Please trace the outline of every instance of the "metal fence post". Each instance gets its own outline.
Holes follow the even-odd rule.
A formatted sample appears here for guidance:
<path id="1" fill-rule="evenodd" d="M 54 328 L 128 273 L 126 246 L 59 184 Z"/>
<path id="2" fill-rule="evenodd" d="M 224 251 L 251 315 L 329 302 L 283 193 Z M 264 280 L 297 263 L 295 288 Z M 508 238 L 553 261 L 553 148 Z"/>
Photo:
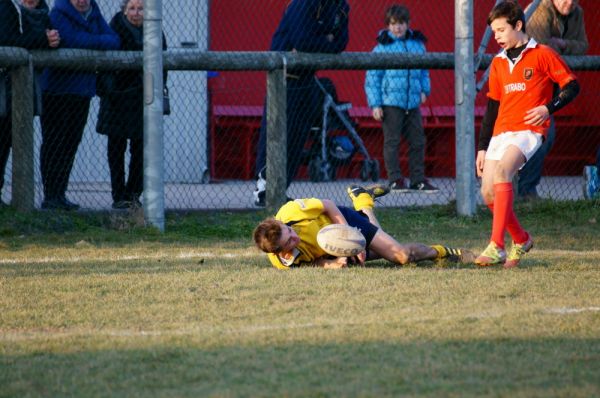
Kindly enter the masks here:
<path id="1" fill-rule="evenodd" d="M 474 135 L 475 137 L 474 117 L 475 83 L 473 49 L 473 0 L 455 0 L 455 86 L 456 138 L 456 189 L 457 211 L 460 215 L 472 216 L 475 212 L 475 199 L 476 195 L 475 184 Z"/>
<path id="2" fill-rule="evenodd" d="M 274 214 L 278 209 L 286 200 L 287 158 L 287 120 L 286 111 L 287 97 L 286 90 L 285 71 L 281 69 L 268 71 L 267 78 L 267 144 L 266 173 L 268 182 L 266 188 L 266 204 L 269 211 Z"/>
<path id="3" fill-rule="evenodd" d="M 143 197 L 144 215 L 147 223 L 156 227 L 163 233 L 165 228 L 164 203 L 164 155 L 163 116 L 163 82 L 162 39 L 162 0 L 147 0 L 145 6 L 143 55 L 144 73 L 144 186 Z"/>
<path id="4" fill-rule="evenodd" d="M 34 116 L 33 93 L 33 85 L 34 75 L 31 57 L 27 65 L 15 68 L 11 70 L 12 88 L 12 148 L 13 152 L 12 181 L 12 205 L 20 210 L 27 211 L 33 210 L 35 193 L 34 186 L 34 135 L 33 120 Z"/>

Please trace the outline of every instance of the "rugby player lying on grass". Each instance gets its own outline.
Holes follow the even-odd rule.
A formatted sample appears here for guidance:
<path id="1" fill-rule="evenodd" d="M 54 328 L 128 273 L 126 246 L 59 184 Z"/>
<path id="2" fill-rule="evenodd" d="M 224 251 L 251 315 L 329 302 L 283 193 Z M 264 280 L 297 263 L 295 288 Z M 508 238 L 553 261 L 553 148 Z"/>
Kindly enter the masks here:
<path id="1" fill-rule="evenodd" d="M 446 259 L 456 262 L 472 262 L 474 257 L 471 252 L 439 245 L 430 246 L 419 243 L 410 243 L 402 244 L 382 230 L 374 213 L 374 199 L 389 193 L 389 187 L 381 185 L 364 188 L 357 185 L 353 185 L 346 189 L 354 205 L 354 210 L 343 206 L 338 207 L 331 200 L 314 198 L 298 199 L 288 202 L 282 206 L 274 218 L 269 218 L 261 222 L 254 231 L 254 240 L 258 248 L 267 253 L 270 261 L 274 267 L 281 269 L 302 266 L 317 266 L 334 269 L 346 267 L 349 263 L 356 262 L 363 265 L 365 261 L 383 258 L 393 263 L 404 264 L 426 260 Z M 347 224 L 360 230 L 366 241 L 366 250 L 354 258 L 329 256 L 317 243 L 316 236 L 322 228 L 333 223 Z"/>

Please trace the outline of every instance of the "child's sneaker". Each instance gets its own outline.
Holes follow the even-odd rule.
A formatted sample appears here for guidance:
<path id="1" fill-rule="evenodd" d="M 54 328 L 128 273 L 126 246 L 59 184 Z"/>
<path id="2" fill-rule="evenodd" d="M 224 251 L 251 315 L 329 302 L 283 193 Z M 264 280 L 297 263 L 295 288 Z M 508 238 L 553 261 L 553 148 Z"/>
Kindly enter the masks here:
<path id="1" fill-rule="evenodd" d="M 352 185 L 347 188 L 347 192 L 349 196 L 353 203 L 355 210 L 359 211 L 363 209 L 369 208 L 373 208 L 374 204 L 374 199 L 385 195 L 389 193 L 390 191 L 389 187 L 382 185 L 372 185 L 365 188 L 358 185 Z"/>
<path id="2" fill-rule="evenodd" d="M 408 188 L 402 177 L 398 179 L 390 182 L 389 185 L 390 190 L 394 192 L 407 192 Z"/>
<path id="3" fill-rule="evenodd" d="M 533 241 L 530 235 L 525 243 L 517 244 L 514 241 L 510 250 L 506 261 L 504 265 L 505 268 L 512 268 L 518 266 L 519 263 L 524 254 L 530 251 L 533 246 Z"/>
<path id="4" fill-rule="evenodd" d="M 409 189 L 412 191 L 415 191 L 427 193 L 435 193 L 439 191 L 439 189 L 431 184 L 426 180 L 423 181 L 418 183 L 414 183 L 410 185 Z"/>
<path id="5" fill-rule="evenodd" d="M 482 266 L 489 266 L 503 264 L 506 259 L 506 252 L 502 249 L 497 246 L 495 242 L 490 242 L 486 249 L 474 260 L 475 264 Z"/>

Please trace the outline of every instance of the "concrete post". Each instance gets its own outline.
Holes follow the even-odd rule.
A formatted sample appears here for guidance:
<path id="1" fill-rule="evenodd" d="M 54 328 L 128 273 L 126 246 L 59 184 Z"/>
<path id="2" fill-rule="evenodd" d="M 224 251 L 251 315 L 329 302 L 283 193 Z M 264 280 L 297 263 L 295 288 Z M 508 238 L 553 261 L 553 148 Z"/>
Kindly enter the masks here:
<path id="1" fill-rule="evenodd" d="M 163 81 L 162 38 L 162 0 L 146 0 L 144 12 L 144 47 L 143 51 L 144 59 L 144 183 L 143 199 L 144 213 L 146 222 L 164 232 L 164 148 L 163 125 Z"/>
<path id="2" fill-rule="evenodd" d="M 267 178 L 266 193 L 266 205 L 269 211 L 274 214 L 286 200 L 287 158 L 287 126 L 286 107 L 287 101 L 285 72 L 281 69 L 277 69 L 268 72 L 267 81 L 267 143 L 266 174 Z"/>
<path id="3" fill-rule="evenodd" d="M 474 121 L 475 77 L 474 73 L 473 30 L 473 0 L 455 0 L 455 77 L 456 145 L 456 189 L 457 211 L 460 215 L 472 216 L 475 212 L 476 194 L 475 185 L 475 159 L 474 154 L 475 150 L 474 139 L 475 134 Z"/>

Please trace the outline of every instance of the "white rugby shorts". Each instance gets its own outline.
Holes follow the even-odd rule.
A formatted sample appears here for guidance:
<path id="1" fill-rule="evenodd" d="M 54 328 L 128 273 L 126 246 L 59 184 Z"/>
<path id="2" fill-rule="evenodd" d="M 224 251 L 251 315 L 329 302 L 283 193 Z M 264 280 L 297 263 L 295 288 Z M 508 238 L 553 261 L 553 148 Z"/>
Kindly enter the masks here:
<path id="1" fill-rule="evenodd" d="M 540 133 L 535 133 L 529 130 L 524 130 L 522 131 L 511 132 L 509 131 L 492 137 L 487 150 L 485 158 L 487 160 L 501 160 L 508 147 L 512 145 L 518 147 L 525 157 L 526 161 L 530 159 L 543 143 L 543 137 Z"/>

